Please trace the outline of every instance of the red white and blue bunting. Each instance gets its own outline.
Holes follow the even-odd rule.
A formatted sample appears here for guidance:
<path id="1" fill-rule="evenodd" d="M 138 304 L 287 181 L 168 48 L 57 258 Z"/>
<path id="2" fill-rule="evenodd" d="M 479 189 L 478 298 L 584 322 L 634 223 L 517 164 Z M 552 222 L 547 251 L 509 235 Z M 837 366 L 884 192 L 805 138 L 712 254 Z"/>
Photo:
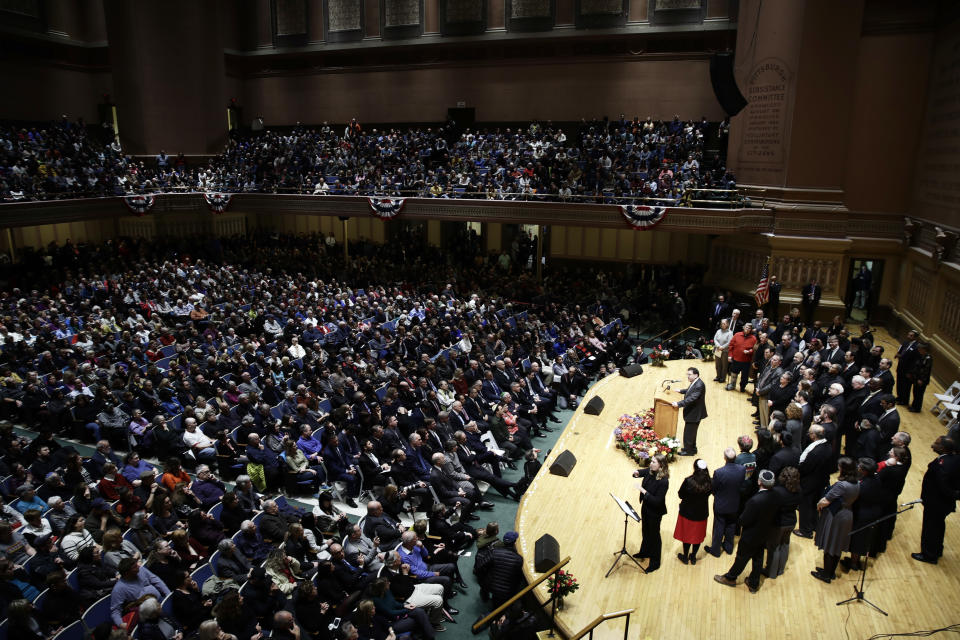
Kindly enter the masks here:
<path id="1" fill-rule="evenodd" d="M 232 194 L 228 194 L 216 192 L 206 192 L 203 194 L 206 202 L 211 211 L 218 214 L 222 213 L 226 210 L 230 203 L 232 198 Z"/>
<path id="2" fill-rule="evenodd" d="M 373 214 L 380 218 L 385 220 L 390 219 L 399 214 L 405 202 L 405 198 L 374 197 L 376 198 L 368 198 L 369 205 Z"/>
<path id="3" fill-rule="evenodd" d="M 648 230 L 655 226 L 665 218 L 667 207 L 656 207 L 625 205 L 619 205 L 620 210 L 631 226 L 635 229 Z"/>
<path id="4" fill-rule="evenodd" d="M 125 196 L 123 199 L 125 204 L 129 210 L 138 216 L 142 216 L 148 212 L 155 204 L 155 197 L 151 195 L 134 195 L 132 196 Z"/>

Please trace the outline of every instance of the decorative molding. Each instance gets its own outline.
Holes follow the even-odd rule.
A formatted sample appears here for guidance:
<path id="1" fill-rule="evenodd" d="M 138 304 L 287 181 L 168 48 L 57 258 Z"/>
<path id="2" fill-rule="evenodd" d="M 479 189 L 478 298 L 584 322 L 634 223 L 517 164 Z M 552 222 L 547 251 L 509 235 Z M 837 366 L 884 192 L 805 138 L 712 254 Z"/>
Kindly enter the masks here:
<path id="1" fill-rule="evenodd" d="M 665 25 L 698 24 L 703 23 L 707 15 L 707 0 L 648 0 L 648 21 L 653 25 Z"/>
<path id="2" fill-rule="evenodd" d="M 323 12 L 324 40 L 328 43 L 358 41 L 363 39 L 364 35 L 365 16 L 364 7 L 365 3 L 361 0 L 323 0 Z"/>
<path id="3" fill-rule="evenodd" d="M 777 276 L 782 286 L 791 289 L 801 289 L 814 279 L 819 282 L 824 293 L 833 293 L 837 291 L 838 277 L 841 265 L 839 257 L 835 259 L 793 257 L 787 256 L 774 256 L 771 260 L 771 274 Z"/>
<path id="4" fill-rule="evenodd" d="M 911 274 L 907 296 L 906 308 L 916 317 L 924 317 L 930 298 L 931 292 L 931 284 L 935 278 L 935 274 L 914 264 Z"/>
<path id="5" fill-rule="evenodd" d="M 941 308 L 941 313 L 939 319 L 939 330 L 955 344 L 960 344 L 960 292 L 955 288 L 948 288 L 944 292 L 943 302 Z"/>
<path id="6" fill-rule="evenodd" d="M 382 39 L 409 39 L 421 36 L 424 31 L 424 0 L 380 0 L 380 33 Z"/>
<path id="7" fill-rule="evenodd" d="M 952 255 L 957 242 L 957 234 L 943 229 L 937 225 L 934 229 L 935 236 L 934 238 L 935 244 L 933 254 L 934 261 L 938 267 L 943 263 L 946 258 Z"/>
<path id="8" fill-rule="evenodd" d="M 513 32 L 549 31 L 553 29 L 556 21 L 556 0 L 505 0 L 505 21 L 507 30 Z"/>
<path id="9" fill-rule="evenodd" d="M 625 26 L 628 20 L 630 0 L 576 0 L 574 12 L 576 29 L 585 29 L 616 28 Z"/>
<path id="10" fill-rule="evenodd" d="M 920 226 L 919 222 L 909 217 L 905 217 L 904 224 L 904 232 L 905 248 L 909 248 L 912 244 L 914 236 L 918 231 Z"/>
<path id="11" fill-rule="evenodd" d="M 758 208 L 736 209 L 669 208 L 659 230 L 717 235 L 752 234 L 770 234 L 771 244 L 792 237 L 815 238 L 821 247 L 840 242 L 852 235 L 893 241 L 902 237 L 903 221 L 885 214 L 866 214 L 825 216 L 821 214 L 798 214 L 789 216 Z M 519 223 L 624 229 L 630 228 L 616 205 L 576 203 L 408 198 L 405 204 L 404 218 L 418 220 L 444 220 Z M 21 227 L 104 218 L 117 218 L 129 215 L 120 198 L 94 198 L 89 199 L 9 203 L 0 203 L 0 219 L 5 227 Z M 231 211 L 244 213 L 289 214 L 356 217 L 368 215 L 367 197 L 252 193 L 236 193 L 231 202 Z M 157 194 L 151 215 L 180 212 L 208 212 L 203 195 L 198 193 Z"/>
<path id="12" fill-rule="evenodd" d="M 477 35 L 484 33 L 487 28 L 488 0 L 439 0 L 439 31 L 444 36 L 454 36 Z"/>
<path id="13" fill-rule="evenodd" d="M 271 26 L 273 43 L 274 47 L 295 47 L 304 46 L 310 41 L 309 26 L 309 7 L 306 0 L 271 0 L 270 4 L 271 14 Z"/>

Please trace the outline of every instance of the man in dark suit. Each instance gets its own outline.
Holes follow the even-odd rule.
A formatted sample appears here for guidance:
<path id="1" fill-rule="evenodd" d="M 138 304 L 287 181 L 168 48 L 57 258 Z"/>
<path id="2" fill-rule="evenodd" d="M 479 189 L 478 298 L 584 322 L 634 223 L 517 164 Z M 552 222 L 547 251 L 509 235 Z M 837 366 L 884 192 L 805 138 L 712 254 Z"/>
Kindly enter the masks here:
<path id="1" fill-rule="evenodd" d="M 900 428 L 900 417 L 896 407 L 897 400 L 891 393 L 880 397 L 880 404 L 882 412 L 879 415 L 877 426 L 881 433 L 881 437 L 882 441 L 886 442 L 890 440 L 894 434 L 898 432 Z"/>
<path id="2" fill-rule="evenodd" d="M 679 392 L 685 396 L 681 401 L 670 403 L 675 407 L 682 407 L 685 425 L 683 435 L 683 448 L 678 455 L 687 456 L 697 455 L 696 437 L 700 423 L 707 415 L 705 400 L 705 383 L 700 379 L 698 368 L 691 367 L 687 369 L 687 377 L 689 386 Z"/>
<path id="3" fill-rule="evenodd" d="M 764 469 L 758 474 L 759 492 L 748 500 L 739 521 L 742 531 L 735 560 L 728 573 L 714 576 L 715 581 L 727 586 L 736 586 L 736 580 L 745 568 L 748 561 L 752 562 L 751 571 L 745 581 L 751 593 L 756 593 L 759 589 L 766 541 L 779 512 L 780 498 L 771 490 L 775 484 L 775 476 L 770 470 Z"/>
<path id="4" fill-rule="evenodd" d="M 910 393 L 911 389 L 911 381 L 908 374 L 914 366 L 919 356 L 918 349 L 918 334 L 914 329 L 907 332 L 906 340 L 900 346 L 895 357 L 898 361 L 896 373 L 896 388 L 897 404 L 904 405 L 909 404 Z"/>
<path id="5" fill-rule="evenodd" d="M 881 382 L 881 387 L 884 393 L 892 393 L 895 383 L 893 374 L 890 370 L 892 364 L 890 360 L 886 358 L 882 358 L 879 362 L 877 373 L 875 375 Z"/>
<path id="6" fill-rule="evenodd" d="M 719 295 L 710 315 L 709 320 L 709 326 L 715 330 L 719 327 L 721 320 L 726 318 L 730 308 L 723 295 Z"/>
<path id="7" fill-rule="evenodd" d="M 401 534 L 406 528 L 389 516 L 384 514 L 381 503 L 377 501 L 372 501 L 367 504 L 367 514 L 363 524 L 363 533 L 372 540 L 379 537 L 381 551 L 391 550 L 399 544 Z"/>
<path id="8" fill-rule="evenodd" d="M 956 509 L 956 501 L 960 495 L 960 457 L 957 453 L 957 444 L 947 436 L 939 436 L 932 446 L 933 451 L 939 455 L 928 466 L 922 481 L 921 496 L 923 503 L 923 513 L 921 537 L 921 552 L 911 554 L 912 559 L 937 565 L 938 560 L 943 554 L 943 542 L 945 531 L 945 518 Z"/>
<path id="9" fill-rule="evenodd" d="M 817 521 L 817 513 L 816 504 L 822 496 L 827 485 L 832 468 L 832 449 L 829 442 L 824 438 L 824 428 L 820 425 L 813 424 L 808 431 L 808 435 L 811 441 L 801 454 L 799 465 L 801 488 L 801 499 L 799 507 L 799 517 L 798 528 L 793 534 L 806 538 L 812 538 Z"/>
<path id="10" fill-rule="evenodd" d="M 801 304 L 804 310 L 805 321 L 808 325 L 813 321 L 816 310 L 822 295 L 822 289 L 816 279 L 812 279 L 809 284 L 804 287 L 802 291 L 802 299 Z"/>
<path id="11" fill-rule="evenodd" d="M 715 471 L 712 479 L 713 507 L 714 517 L 711 546 L 704 548 L 706 552 L 719 557 L 724 550 L 728 553 L 733 553 L 737 514 L 739 510 L 740 496 L 740 491 L 745 478 L 746 470 L 744 466 L 735 462 L 737 454 L 733 448 L 728 448 L 724 451 L 725 465 Z"/>

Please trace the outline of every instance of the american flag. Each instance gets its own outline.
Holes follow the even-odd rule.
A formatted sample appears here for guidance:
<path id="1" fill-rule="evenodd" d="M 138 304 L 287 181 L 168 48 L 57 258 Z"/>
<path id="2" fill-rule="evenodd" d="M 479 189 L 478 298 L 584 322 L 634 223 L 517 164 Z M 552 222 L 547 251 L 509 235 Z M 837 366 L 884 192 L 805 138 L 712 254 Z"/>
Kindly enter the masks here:
<path id="1" fill-rule="evenodd" d="M 769 261 L 765 261 L 762 268 L 759 282 L 755 294 L 755 300 L 758 307 L 762 306 L 769 301 Z"/>

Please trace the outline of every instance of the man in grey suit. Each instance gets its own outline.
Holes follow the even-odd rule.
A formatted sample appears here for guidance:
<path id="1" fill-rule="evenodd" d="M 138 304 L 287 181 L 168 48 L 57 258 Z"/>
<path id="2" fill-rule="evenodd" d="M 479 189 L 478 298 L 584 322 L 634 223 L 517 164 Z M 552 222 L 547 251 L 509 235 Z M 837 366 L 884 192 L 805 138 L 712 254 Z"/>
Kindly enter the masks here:
<path id="1" fill-rule="evenodd" d="M 682 456 L 695 456 L 697 452 L 696 438 L 700 423 L 707 415 L 705 400 L 705 384 L 700 378 L 698 368 L 691 367 L 687 369 L 687 377 L 689 386 L 679 392 L 685 396 L 681 401 L 671 403 L 673 407 L 682 407 L 685 425 L 683 435 L 683 448 L 678 454 Z"/>
<path id="2" fill-rule="evenodd" d="M 376 537 L 372 540 L 364 535 L 362 529 L 357 523 L 348 528 L 348 536 L 343 545 L 343 549 L 346 559 L 355 566 L 361 567 L 367 571 L 373 572 L 378 571 L 383 565 L 382 559 L 383 555 L 379 549 L 380 539 Z"/>

